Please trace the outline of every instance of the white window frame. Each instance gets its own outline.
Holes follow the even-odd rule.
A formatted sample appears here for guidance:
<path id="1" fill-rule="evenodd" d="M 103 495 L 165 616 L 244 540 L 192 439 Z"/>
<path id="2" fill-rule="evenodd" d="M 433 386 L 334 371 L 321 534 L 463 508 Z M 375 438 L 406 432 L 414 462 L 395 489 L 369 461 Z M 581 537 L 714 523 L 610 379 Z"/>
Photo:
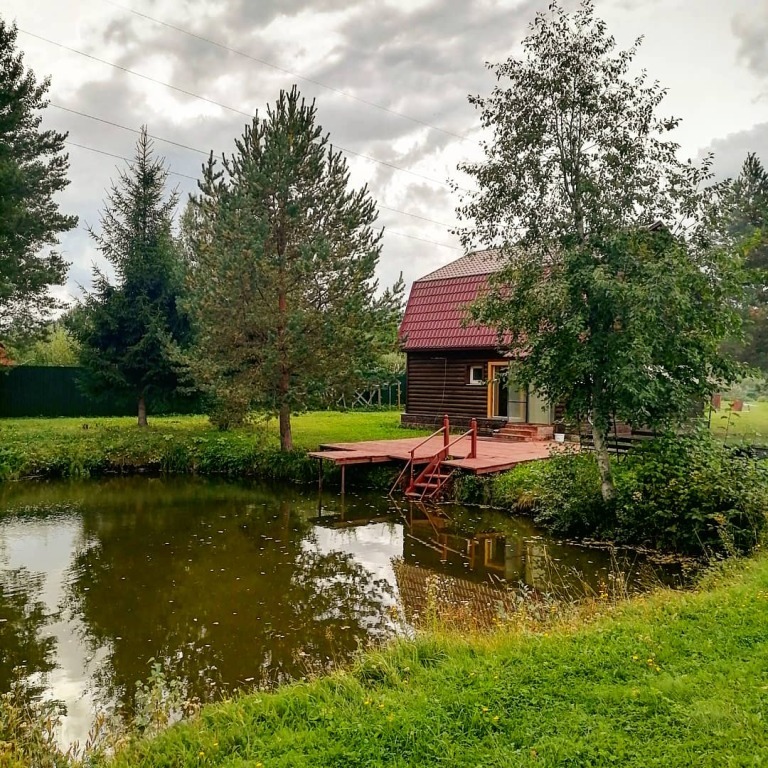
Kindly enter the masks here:
<path id="1" fill-rule="evenodd" d="M 474 386 L 482 386 L 487 384 L 486 378 L 485 367 L 484 365 L 470 365 L 469 370 L 469 385 Z M 480 377 L 479 379 L 475 378 L 475 373 L 479 371 Z"/>

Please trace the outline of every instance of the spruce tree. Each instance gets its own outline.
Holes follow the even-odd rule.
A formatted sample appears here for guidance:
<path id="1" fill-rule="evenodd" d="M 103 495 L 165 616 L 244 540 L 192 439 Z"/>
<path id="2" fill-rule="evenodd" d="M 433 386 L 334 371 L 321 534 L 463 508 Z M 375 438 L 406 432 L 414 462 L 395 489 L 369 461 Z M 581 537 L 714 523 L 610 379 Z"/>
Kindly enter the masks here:
<path id="1" fill-rule="evenodd" d="M 735 350 L 740 359 L 768 374 L 768 173 L 755 153 L 749 153 L 732 188 L 730 225 L 732 233 L 741 246 L 745 256 L 746 278 L 746 299 L 744 308 L 746 335 L 745 343 L 738 345 Z"/>
<path id="2" fill-rule="evenodd" d="M 81 346 L 81 362 L 87 371 L 86 384 L 93 393 L 133 396 L 136 400 L 139 426 L 147 426 L 147 404 L 150 397 L 167 398 L 175 392 L 179 383 L 175 361 L 175 347 L 187 338 L 188 322 L 178 306 L 184 278 L 184 270 L 172 232 L 172 220 L 178 199 L 177 193 L 166 191 L 168 172 L 162 160 L 153 156 L 152 144 L 143 127 L 134 159 L 127 172 L 121 171 L 119 180 L 109 192 L 99 231 L 89 229 L 97 248 L 113 267 L 116 278 L 114 285 L 103 271 L 95 268 L 93 290 L 87 297 L 82 311 L 74 314 L 73 330 Z"/>
<path id="3" fill-rule="evenodd" d="M 279 415 L 281 448 L 292 449 L 291 412 L 305 408 L 329 389 L 348 387 L 378 356 L 382 343 L 377 321 L 389 314 L 375 298 L 374 270 L 379 256 L 381 235 L 371 228 L 378 212 L 366 188 L 350 190 L 348 169 L 342 156 L 332 148 L 316 121 L 316 105 L 305 103 L 296 88 L 282 93 L 263 118 L 257 115 L 236 144 L 236 152 L 219 165 L 211 158 L 205 167 L 194 214 L 195 229 L 190 284 L 197 345 L 191 358 L 199 384 L 214 396 L 227 413 L 218 415 L 222 426 L 242 418 L 251 407 Z"/>
<path id="4" fill-rule="evenodd" d="M 17 29 L 0 19 L 0 338 L 12 329 L 17 340 L 42 328 L 59 303 L 49 294 L 48 287 L 65 283 L 68 266 L 61 255 L 49 249 L 57 244 L 57 235 L 76 226 L 78 218 L 62 214 L 53 196 L 67 186 L 68 156 L 63 152 L 66 134 L 41 128 L 41 111 L 48 105 L 45 96 L 51 82 L 47 78 L 38 83 L 32 72 L 24 66 L 22 53 L 16 50 Z"/>

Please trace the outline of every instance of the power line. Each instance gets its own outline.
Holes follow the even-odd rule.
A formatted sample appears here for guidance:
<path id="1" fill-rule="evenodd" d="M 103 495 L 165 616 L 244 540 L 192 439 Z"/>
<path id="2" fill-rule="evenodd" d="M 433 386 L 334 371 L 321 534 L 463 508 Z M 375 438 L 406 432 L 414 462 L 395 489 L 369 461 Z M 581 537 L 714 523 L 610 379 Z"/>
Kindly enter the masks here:
<path id="1" fill-rule="evenodd" d="M 134 161 L 124 156 L 91 147 L 69 140 L 65 140 L 65 144 L 85 150 L 124 161 L 131 164 Z M 167 170 L 169 174 L 178 176 L 195 181 L 197 181 L 196 177 L 191 176 L 173 171 Z"/>
<path id="2" fill-rule="evenodd" d="M 346 91 L 292 71 L 286 68 L 215 40 L 162 20 L 111 0 L 104 0 L 106 3 L 137 16 L 185 35 L 209 44 L 262 65 L 325 89 L 371 107 L 410 121 L 452 137 L 465 141 L 478 142 L 470 137 L 439 127 L 420 119 L 394 109 L 363 98 Z"/>
<path id="3" fill-rule="evenodd" d="M 462 248 L 443 243 L 396 231 L 387 228 L 386 233 L 393 234 L 422 242 L 431 244 L 454 250 L 460 251 L 464 250 Z"/>
<path id="4" fill-rule="evenodd" d="M 73 114 L 136 134 L 141 134 L 140 130 L 127 126 L 96 116 L 76 110 L 51 102 L 49 102 L 49 106 Z M 147 133 L 148 137 L 154 140 L 163 142 L 187 150 L 208 156 L 209 152 L 172 140 Z"/>
<path id="5" fill-rule="evenodd" d="M 123 72 L 152 83 L 216 106 L 251 119 L 254 115 L 239 109 L 173 85 L 123 66 L 41 36 L 18 27 L 18 32 L 97 62 L 117 69 Z M 446 182 L 434 178 L 355 151 L 346 148 L 339 145 L 335 145 L 337 149 L 349 155 L 355 156 L 410 175 L 421 179 L 450 189 L 450 185 Z"/>
<path id="6" fill-rule="evenodd" d="M 141 134 L 139 130 L 93 115 L 87 113 L 62 106 L 51 101 L 48 105 L 57 109 L 136 134 Z M 409 212 L 393 208 L 377 203 L 377 207 L 381 209 L 404 215 L 448 228 L 452 225 Z M 208 156 L 209 152 L 198 148 L 152 134 L 147 133 L 148 137 L 156 141 L 167 143 L 186 150 Z"/>
<path id="7" fill-rule="evenodd" d="M 460 248 L 443 243 L 389 229 L 382 228 L 382 231 L 399 236 L 454 250 L 461 250 Z M 130 158 L 120 155 L 91 147 L 75 142 L 69 140 L 65 140 L 65 144 L 113 158 L 125 161 L 129 163 L 133 162 Z M 169 175 L 170 174 L 197 181 L 195 177 L 168 170 Z M 396 211 L 400 213 L 406 212 Z"/>

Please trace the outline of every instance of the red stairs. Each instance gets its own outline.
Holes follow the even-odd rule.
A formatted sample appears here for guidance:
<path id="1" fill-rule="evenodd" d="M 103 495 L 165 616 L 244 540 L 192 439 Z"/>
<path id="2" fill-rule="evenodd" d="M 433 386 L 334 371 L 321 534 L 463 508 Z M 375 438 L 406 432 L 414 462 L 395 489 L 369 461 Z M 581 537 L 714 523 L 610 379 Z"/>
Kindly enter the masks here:
<path id="1" fill-rule="evenodd" d="M 440 451 L 418 474 L 413 476 L 404 492 L 405 496 L 412 499 L 435 499 L 453 475 L 453 471 L 443 466 L 443 451 Z"/>
<path id="2" fill-rule="evenodd" d="M 495 439 L 511 442 L 527 442 L 552 439 L 554 431 L 552 425 L 519 423 L 508 423 L 493 434 Z"/>
<path id="3" fill-rule="evenodd" d="M 443 417 L 443 426 L 416 446 L 410 452 L 410 458 L 390 490 L 390 496 L 399 488 L 404 487 L 404 494 L 408 499 L 423 500 L 434 500 L 443 490 L 453 474 L 453 470 L 447 467 L 444 463 L 451 455 L 450 449 L 463 440 L 469 438 L 469 452 L 465 455 L 469 458 L 475 458 L 477 454 L 477 424 L 475 419 L 471 419 L 471 427 L 469 431 L 451 440 L 448 416 Z M 442 447 L 431 456 L 416 456 L 416 451 L 437 436 L 442 436 Z"/>

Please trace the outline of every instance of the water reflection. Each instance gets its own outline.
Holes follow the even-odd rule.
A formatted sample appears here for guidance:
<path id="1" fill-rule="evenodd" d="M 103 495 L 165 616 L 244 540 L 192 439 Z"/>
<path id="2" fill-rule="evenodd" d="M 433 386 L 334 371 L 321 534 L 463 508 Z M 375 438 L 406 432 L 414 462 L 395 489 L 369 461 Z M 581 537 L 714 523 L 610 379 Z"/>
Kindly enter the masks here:
<path id="1" fill-rule="evenodd" d="M 130 712 L 137 680 L 147 679 L 152 658 L 185 684 L 189 695 L 205 700 L 237 687 L 272 685 L 347 659 L 358 647 L 394 631 L 391 610 L 399 598 L 407 620 L 414 620 L 436 588 L 444 600 L 487 622 L 510 593 L 499 586 L 525 584 L 544 591 L 552 586 L 552 562 L 562 562 L 562 573 L 582 572 L 577 578 L 598 583 L 610 570 L 609 554 L 559 544 L 542 538 L 528 521 L 459 508 L 392 507 L 390 501 L 376 495 L 318 498 L 314 492 L 260 485 L 178 479 L 131 478 L 98 482 L 19 484 L 0 487 L 0 539 L 5 565 L 0 577 L 0 682 L 6 689 L 11 667 L 24 660 L 33 683 L 68 706 L 63 741 L 84 738 L 94 710 L 112 706 Z"/>
<path id="2" fill-rule="evenodd" d="M 67 587 L 66 609 L 83 623 L 85 641 L 94 653 L 101 648 L 109 649 L 95 674 L 100 695 L 130 707 L 135 680 L 144 677 L 150 658 L 160 659 L 171 674 L 187 683 L 189 694 L 207 700 L 215 690 L 234 685 L 269 685 L 302 675 L 308 667 L 345 657 L 367 639 L 386 630 L 382 605 L 393 594 L 388 582 L 376 578 L 348 552 L 321 550 L 307 519 L 308 507 L 298 498 L 275 498 L 275 492 L 252 487 L 247 493 L 210 491 L 191 500 L 161 486 L 152 502 L 131 495 L 105 509 L 83 509 L 83 541 L 74 554 Z"/>
<path id="3" fill-rule="evenodd" d="M 47 674 L 55 667 L 54 655 L 56 650 L 56 639 L 47 632 L 49 625 L 56 620 L 56 615 L 48 611 L 45 603 L 41 598 L 45 578 L 43 573 L 30 572 L 26 567 L 14 568 L 0 568 L 0 691 L 9 691 L 14 680 L 21 678 L 27 680 L 26 691 L 30 697 L 38 696 L 45 688 Z"/>

